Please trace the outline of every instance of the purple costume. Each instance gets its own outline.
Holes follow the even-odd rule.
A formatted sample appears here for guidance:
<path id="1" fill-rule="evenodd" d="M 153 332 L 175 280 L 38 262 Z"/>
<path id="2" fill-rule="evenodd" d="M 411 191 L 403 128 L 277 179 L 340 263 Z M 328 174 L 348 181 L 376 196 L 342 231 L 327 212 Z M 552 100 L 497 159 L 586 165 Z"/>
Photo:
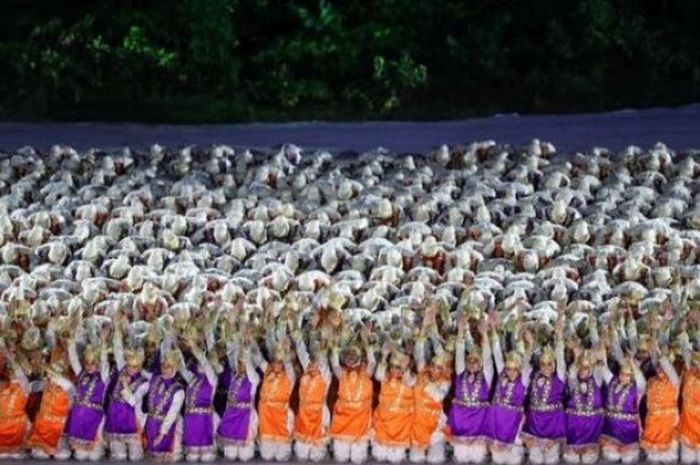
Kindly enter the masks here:
<path id="1" fill-rule="evenodd" d="M 532 380 L 530 388 L 530 403 L 523 430 L 524 437 L 529 446 L 536 445 L 545 446 L 564 441 L 566 437 L 566 420 L 563 406 L 564 402 L 565 383 L 555 374 L 548 377 L 538 372 Z"/>
<path id="2" fill-rule="evenodd" d="M 637 396 L 638 398 L 636 384 L 630 383 L 623 386 L 617 377 L 611 382 L 607 395 L 606 402 L 606 416 L 603 428 L 603 441 L 623 447 L 638 444 L 640 432 Z"/>
<path id="3" fill-rule="evenodd" d="M 493 446 L 500 447 L 513 445 L 517 439 L 523 417 L 523 406 L 525 398 L 525 387 L 522 381 L 522 376 L 520 375 L 513 381 L 509 380 L 505 373 L 499 376 L 495 391 L 493 400 L 488 412 L 489 433 L 489 437 Z"/>
<path id="4" fill-rule="evenodd" d="M 589 375 L 586 379 L 577 379 L 574 389 L 570 393 L 566 411 L 567 427 L 567 449 L 578 454 L 597 452 L 599 439 L 602 431 L 604 419 L 603 398 L 602 388 L 597 384 L 593 375 Z"/>
<path id="5" fill-rule="evenodd" d="M 215 451 L 214 438 L 214 423 L 213 402 L 214 390 L 211 384 L 203 373 L 198 373 L 186 389 L 185 412 L 183 423 L 183 448 L 186 453 L 211 453 Z"/>
<path id="6" fill-rule="evenodd" d="M 175 442 L 176 422 L 174 422 L 162 440 L 156 444 L 154 443 L 160 431 L 161 426 L 173 402 L 175 394 L 183 388 L 176 377 L 166 379 L 158 375 L 152 382 L 149 390 L 147 403 L 148 407 L 148 414 L 145 427 L 145 440 L 146 445 L 145 450 L 150 457 L 157 458 L 170 458 L 174 451 Z"/>
<path id="7" fill-rule="evenodd" d="M 98 432 L 104 416 L 105 385 L 98 370 L 90 374 L 83 370 L 77 381 L 77 392 L 75 401 L 71 408 L 66 427 L 66 433 L 68 437 L 70 446 L 75 449 L 92 450 L 96 444 Z"/>
<path id="8" fill-rule="evenodd" d="M 248 445 L 253 438 L 248 437 L 251 414 L 253 407 L 253 398 L 252 385 L 245 374 L 236 374 L 232 378 L 228 393 L 227 405 L 225 411 L 218 428 L 217 435 L 219 439 L 223 444 L 243 446 Z"/>
<path id="9" fill-rule="evenodd" d="M 119 441 L 140 441 L 141 439 L 136 413 L 137 409 L 141 409 L 141 405 L 131 406 L 122 395 L 122 390 L 128 386 L 131 392 L 135 392 L 139 386 L 147 381 L 145 377 L 139 372 L 133 375 L 129 375 L 125 367 L 118 374 L 107 411 L 107 416 L 105 426 L 105 436 L 108 440 Z"/>
<path id="10" fill-rule="evenodd" d="M 482 441 L 486 438 L 487 425 L 486 421 L 489 408 L 489 387 L 481 370 L 476 374 L 469 374 L 465 371 L 455 378 L 455 393 L 448 416 L 448 422 L 454 443 L 471 444 Z"/>

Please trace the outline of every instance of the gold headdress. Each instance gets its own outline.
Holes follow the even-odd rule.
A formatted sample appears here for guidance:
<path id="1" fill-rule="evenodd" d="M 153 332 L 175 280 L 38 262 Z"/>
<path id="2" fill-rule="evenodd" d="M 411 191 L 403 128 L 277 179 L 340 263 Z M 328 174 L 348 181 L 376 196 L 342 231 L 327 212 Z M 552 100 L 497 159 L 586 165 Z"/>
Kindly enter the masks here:
<path id="1" fill-rule="evenodd" d="M 590 369 L 592 366 L 592 357 L 590 351 L 586 350 L 580 353 L 576 361 L 577 366 L 579 370 L 584 369 Z"/>
<path id="2" fill-rule="evenodd" d="M 629 376 L 633 375 L 633 370 L 632 363 L 628 360 L 624 360 L 620 365 L 620 375 L 624 374 Z"/>
<path id="3" fill-rule="evenodd" d="M 555 360 L 554 353 L 554 352 L 551 347 L 552 346 L 545 346 L 540 356 L 539 361 L 540 366 L 545 365 L 553 365 Z"/>
<path id="4" fill-rule="evenodd" d="M 521 366 L 521 357 L 519 353 L 515 351 L 511 351 L 506 354 L 505 361 L 505 369 L 514 369 L 519 370 Z"/>
<path id="5" fill-rule="evenodd" d="M 482 359 L 481 348 L 476 346 L 468 353 L 467 358 L 468 361 L 474 361 L 480 364 Z"/>
<path id="6" fill-rule="evenodd" d="M 143 352 L 144 351 L 140 349 L 131 348 L 125 350 L 125 360 L 128 366 L 140 368 L 143 365 L 145 357 Z"/>
<path id="7" fill-rule="evenodd" d="M 85 347 L 84 352 L 84 359 L 86 364 L 95 364 L 99 362 L 100 358 L 100 347 L 95 345 L 91 344 Z"/>
<path id="8" fill-rule="evenodd" d="M 390 367 L 393 368 L 399 369 L 402 367 L 405 357 L 402 353 L 395 350 L 395 351 L 392 352 L 389 362 Z"/>

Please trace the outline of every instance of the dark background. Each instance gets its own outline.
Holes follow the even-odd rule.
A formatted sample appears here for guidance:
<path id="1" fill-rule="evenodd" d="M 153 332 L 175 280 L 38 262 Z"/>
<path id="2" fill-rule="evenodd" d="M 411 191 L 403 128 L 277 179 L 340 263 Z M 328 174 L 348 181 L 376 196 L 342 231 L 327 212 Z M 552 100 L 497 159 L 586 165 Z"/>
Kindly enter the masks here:
<path id="1" fill-rule="evenodd" d="M 671 106 L 700 100 L 700 0 L 476 0 L 472 1 L 398 0 L 329 1 L 307 0 L 0 0 L 0 118 L 7 120 L 119 120 L 180 123 L 352 119 L 447 119 L 506 112 L 533 113 L 589 112 L 626 107 Z"/>

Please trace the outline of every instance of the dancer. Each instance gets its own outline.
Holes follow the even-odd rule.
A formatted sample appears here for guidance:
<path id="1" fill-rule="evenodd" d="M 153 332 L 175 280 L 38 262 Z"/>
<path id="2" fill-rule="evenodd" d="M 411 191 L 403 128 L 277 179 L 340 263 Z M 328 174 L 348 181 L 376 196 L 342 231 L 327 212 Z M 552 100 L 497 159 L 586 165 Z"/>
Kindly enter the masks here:
<path id="1" fill-rule="evenodd" d="M 327 396 L 331 381 L 331 371 L 328 360 L 321 341 L 315 339 L 311 344 L 308 352 L 301 333 L 298 331 L 293 334 L 297 355 L 304 372 L 300 380 L 299 391 L 299 406 L 294 425 L 294 447 L 295 455 L 298 460 L 310 460 L 314 462 L 318 462 L 326 458 L 329 438 L 328 431 L 330 424 L 330 412 L 327 405 Z"/>
<path id="2" fill-rule="evenodd" d="M 69 340 L 68 347 L 69 360 L 74 373 L 78 376 L 75 398 L 66 427 L 66 432 L 69 444 L 76 459 L 80 461 L 88 460 L 93 461 L 99 461 L 104 455 L 104 441 L 103 437 L 104 421 L 104 405 L 110 369 L 105 345 L 106 333 L 102 334 L 102 343 L 98 345 L 89 344 L 84 348 L 83 365 L 78 357 L 75 339 Z"/>
<path id="3" fill-rule="evenodd" d="M 656 373 L 648 382 L 647 393 L 647 414 L 641 441 L 641 445 L 645 452 L 649 461 L 656 463 L 676 463 L 678 459 L 678 441 L 676 435 L 676 428 L 679 420 L 678 401 L 680 389 L 680 377 L 673 366 L 672 355 L 666 351 L 662 352 L 659 347 L 658 341 L 654 340 L 650 345 L 652 351 L 651 362 Z"/>
<path id="4" fill-rule="evenodd" d="M 530 384 L 530 400 L 523 431 L 523 441 L 527 447 L 530 462 L 534 464 L 553 464 L 558 462 L 560 457 L 560 444 L 566 441 L 566 420 L 563 406 L 566 382 L 566 364 L 564 356 L 564 317 L 565 303 L 561 300 L 558 304 L 558 317 L 555 327 L 555 350 L 546 345 L 539 358 L 539 368 Z"/>
<path id="5" fill-rule="evenodd" d="M 464 346 L 465 342 L 465 334 L 469 335 L 467 328 L 467 320 L 463 317 L 459 320 L 456 344 L 454 389 L 455 393 L 449 413 L 448 421 L 454 452 L 454 459 L 460 463 L 467 463 L 478 464 L 485 462 L 487 455 L 489 395 L 494 374 L 494 370 L 489 337 L 485 317 L 478 328 L 481 336 L 481 346 L 472 348 L 465 358 Z"/>
<path id="6" fill-rule="evenodd" d="M 226 406 L 217 430 L 217 439 L 226 460 L 239 460 L 245 462 L 253 460 L 255 452 L 255 444 L 258 428 L 258 418 L 255 406 L 255 396 L 260 379 L 253 362 L 253 351 L 250 330 L 243 331 L 242 342 L 233 341 L 229 342 L 227 349 L 228 362 L 232 372 L 232 377 L 228 388 Z"/>
<path id="7" fill-rule="evenodd" d="M 160 373 L 151 380 L 147 398 L 147 414 L 144 432 L 145 451 L 149 458 L 170 462 L 176 462 L 182 459 L 182 419 L 180 412 L 185 400 L 185 392 L 182 385 L 176 375 L 181 362 L 182 355 L 178 349 L 172 348 L 161 354 Z"/>
<path id="8" fill-rule="evenodd" d="M 343 351 L 343 366 L 340 362 L 340 350 L 337 344 L 332 348 L 331 361 L 332 370 L 339 383 L 338 390 L 338 398 L 334 406 L 331 421 L 330 435 L 333 442 L 333 453 L 335 461 L 340 462 L 364 463 L 367 459 L 369 437 L 371 424 L 373 389 L 372 377 L 376 364 L 373 352 L 367 344 L 366 331 L 363 331 L 364 336 L 366 359 L 362 361 L 362 348 L 357 344 L 350 345 Z"/>
<path id="9" fill-rule="evenodd" d="M 16 360 L 14 354 L 8 351 L 3 342 L 2 351 L 0 355 L 0 459 L 25 459 L 25 439 L 31 428 L 31 424 L 25 411 L 29 389 L 29 382 L 20 364 Z"/>
<path id="10" fill-rule="evenodd" d="M 142 408 L 143 400 L 149 389 L 149 375 L 142 370 L 144 361 L 144 354 L 142 349 L 134 347 L 123 350 L 123 330 L 126 326 L 126 320 L 120 319 L 115 323 L 113 338 L 113 349 L 117 372 L 116 379 L 107 410 L 105 429 L 105 437 L 109 445 L 111 457 L 116 460 L 122 460 L 139 461 L 143 458 L 142 435 L 145 422 L 145 418 Z"/>
<path id="11" fill-rule="evenodd" d="M 600 447 L 599 443 L 605 417 L 603 391 L 603 370 L 596 365 L 605 363 L 606 357 L 605 348 L 598 352 L 584 351 L 577 348 L 575 352 L 575 364 L 570 367 L 568 380 L 569 392 L 566 413 L 566 421 L 567 441 L 563 458 L 567 463 L 578 464 L 592 464 L 597 462 L 600 454 Z"/>
<path id="12" fill-rule="evenodd" d="M 379 461 L 387 461 L 393 463 L 399 463 L 406 459 L 406 452 L 410 446 L 412 421 L 413 421 L 415 377 L 409 369 L 410 358 L 396 348 L 393 349 L 387 341 L 382 348 L 382 358 L 377 367 L 375 378 L 381 385 L 378 405 L 373 414 L 372 447 L 372 453 L 374 458 Z"/>

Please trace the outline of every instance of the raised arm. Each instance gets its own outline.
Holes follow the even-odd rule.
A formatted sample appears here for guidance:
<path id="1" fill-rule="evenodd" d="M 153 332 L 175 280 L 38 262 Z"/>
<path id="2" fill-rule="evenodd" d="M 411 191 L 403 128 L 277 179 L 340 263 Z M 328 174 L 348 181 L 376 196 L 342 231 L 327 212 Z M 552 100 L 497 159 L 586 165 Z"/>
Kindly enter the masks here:
<path id="1" fill-rule="evenodd" d="M 195 348 L 192 352 L 199 365 L 202 369 L 210 385 L 215 389 L 218 382 L 218 378 L 216 374 L 214 369 L 203 351 L 199 348 Z"/>
<path id="2" fill-rule="evenodd" d="M 334 346 L 331 351 L 331 368 L 334 376 L 339 379 L 342 374 L 342 368 L 340 364 L 340 350 L 338 346 Z"/>
<path id="3" fill-rule="evenodd" d="M 307 371 L 310 363 L 310 357 L 305 344 L 303 338 L 300 333 L 295 332 L 292 336 L 294 341 L 297 357 L 305 373 Z"/>
<path id="4" fill-rule="evenodd" d="M 466 319 L 463 315 L 458 319 L 457 328 L 457 335 L 455 343 L 455 374 L 458 376 L 465 372 L 465 332 L 467 323 Z"/>
<path id="5" fill-rule="evenodd" d="M 110 368 L 106 345 L 103 343 L 100 347 L 100 376 L 103 383 L 107 384 L 109 380 L 110 376 Z"/>
<path id="6" fill-rule="evenodd" d="M 123 345 L 123 336 L 120 321 L 117 321 L 117 324 L 115 324 L 113 340 L 113 349 L 116 366 L 117 370 L 121 371 L 124 367 L 126 363 L 125 362 L 124 352 Z"/>
<path id="7" fill-rule="evenodd" d="M 660 358 L 659 363 L 661 367 L 668 377 L 669 379 L 676 389 L 678 394 L 680 389 L 681 381 L 680 377 L 676 370 L 673 366 L 668 357 L 665 355 Z"/>
<path id="8" fill-rule="evenodd" d="M 495 364 L 497 373 L 500 374 L 503 372 L 504 366 L 504 358 L 501 346 L 500 339 L 495 331 L 492 331 L 490 337 L 492 345 L 493 351 L 493 357 Z"/>
<path id="9" fill-rule="evenodd" d="M 70 338 L 67 343 L 68 355 L 69 362 L 73 371 L 77 377 L 82 373 L 82 367 L 80 361 L 77 351 L 76 342 L 74 338 Z"/>
<path id="10" fill-rule="evenodd" d="M 482 352 L 482 366 L 484 379 L 485 379 L 488 386 L 490 387 L 493 381 L 494 375 L 494 364 L 492 355 L 491 351 L 491 347 L 485 326 L 484 325 L 483 331 L 481 336 L 482 340 L 481 346 Z"/>
<path id="11" fill-rule="evenodd" d="M 638 403 L 640 403 L 646 391 L 646 380 L 641 370 L 637 361 L 633 359 L 632 362 L 633 373 L 638 393 Z"/>
<path id="12" fill-rule="evenodd" d="M 426 364 L 425 357 L 425 338 L 421 333 L 416 339 L 414 347 L 414 358 L 416 362 L 416 366 L 419 372 L 423 370 Z"/>

